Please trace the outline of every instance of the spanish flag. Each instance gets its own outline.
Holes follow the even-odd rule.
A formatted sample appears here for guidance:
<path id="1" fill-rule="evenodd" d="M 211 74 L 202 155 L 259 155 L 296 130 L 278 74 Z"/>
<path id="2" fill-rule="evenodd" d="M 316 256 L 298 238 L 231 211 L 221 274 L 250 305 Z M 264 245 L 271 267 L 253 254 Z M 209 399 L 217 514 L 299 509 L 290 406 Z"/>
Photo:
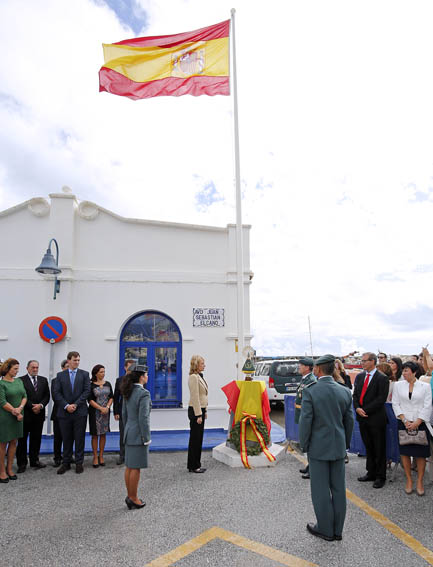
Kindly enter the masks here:
<path id="1" fill-rule="evenodd" d="M 264 422 L 268 430 L 269 437 L 271 432 L 271 422 L 269 417 L 270 411 L 270 405 L 265 383 L 264 381 L 250 381 L 238 380 L 229 383 L 221 388 L 225 394 L 231 411 L 235 413 L 233 426 L 242 419 L 245 413 L 254 414 Z M 247 433 L 247 439 L 256 441 L 257 439 L 248 428 Z"/>
<path id="2" fill-rule="evenodd" d="M 155 36 L 125 40 L 112 44 L 103 44 L 105 62 L 99 73 L 100 92 L 104 91 L 121 96 L 125 96 L 135 100 L 159 96 L 180 96 L 188 94 L 195 96 L 204 95 L 229 95 L 229 43 L 230 19 L 220 23 L 194 31 L 165 36 Z"/>

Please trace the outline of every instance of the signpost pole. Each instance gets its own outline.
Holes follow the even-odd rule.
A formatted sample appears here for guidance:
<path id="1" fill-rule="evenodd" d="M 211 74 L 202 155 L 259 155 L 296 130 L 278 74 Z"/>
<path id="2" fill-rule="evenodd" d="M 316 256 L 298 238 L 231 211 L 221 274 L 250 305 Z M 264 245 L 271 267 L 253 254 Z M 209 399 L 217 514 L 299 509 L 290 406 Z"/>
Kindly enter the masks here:
<path id="1" fill-rule="evenodd" d="M 54 316 L 50 316 L 43 319 L 39 326 L 39 335 L 43 341 L 50 343 L 49 374 L 49 388 L 51 393 L 51 387 L 54 376 L 54 345 L 58 342 L 62 341 L 66 335 L 67 329 L 66 322 L 61 318 Z M 52 409 L 52 401 L 51 396 L 47 407 L 48 412 L 47 419 L 47 434 L 52 435 L 52 426 L 50 417 Z"/>
<path id="2" fill-rule="evenodd" d="M 52 382 L 54 375 L 54 348 L 55 342 L 52 338 L 50 341 L 50 347 L 49 370 L 49 389 L 51 393 L 51 388 Z M 48 403 L 47 422 L 47 434 L 50 435 L 52 434 L 51 414 L 53 401 L 51 395 Z"/>

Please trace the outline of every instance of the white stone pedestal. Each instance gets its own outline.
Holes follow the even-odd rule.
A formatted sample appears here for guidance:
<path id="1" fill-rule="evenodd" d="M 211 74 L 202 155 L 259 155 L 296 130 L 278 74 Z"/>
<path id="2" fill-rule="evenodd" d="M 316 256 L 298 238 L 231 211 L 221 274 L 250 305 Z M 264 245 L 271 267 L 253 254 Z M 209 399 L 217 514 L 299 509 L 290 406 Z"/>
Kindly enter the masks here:
<path id="1" fill-rule="evenodd" d="M 233 468 L 244 467 L 239 453 L 234 449 L 227 447 L 225 442 L 213 448 L 212 453 L 213 458 Z M 268 449 L 277 460 L 271 463 L 263 453 L 255 456 L 248 456 L 248 462 L 252 468 L 261 467 L 273 467 L 284 457 L 285 451 L 285 447 L 277 444 L 272 444 Z"/>

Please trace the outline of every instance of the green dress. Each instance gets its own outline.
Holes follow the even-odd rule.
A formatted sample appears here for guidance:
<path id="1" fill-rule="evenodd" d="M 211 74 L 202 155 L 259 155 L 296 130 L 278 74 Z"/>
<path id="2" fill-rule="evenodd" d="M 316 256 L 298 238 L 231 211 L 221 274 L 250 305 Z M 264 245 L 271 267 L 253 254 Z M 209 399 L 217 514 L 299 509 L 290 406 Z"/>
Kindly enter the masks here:
<path id="1" fill-rule="evenodd" d="M 20 404 L 23 398 L 26 398 L 26 392 L 22 380 L 18 378 L 11 382 L 3 380 L 0 380 L 0 442 L 5 443 L 23 436 L 23 421 L 18 421 L 16 417 L 2 407 L 8 403 L 17 408 Z"/>

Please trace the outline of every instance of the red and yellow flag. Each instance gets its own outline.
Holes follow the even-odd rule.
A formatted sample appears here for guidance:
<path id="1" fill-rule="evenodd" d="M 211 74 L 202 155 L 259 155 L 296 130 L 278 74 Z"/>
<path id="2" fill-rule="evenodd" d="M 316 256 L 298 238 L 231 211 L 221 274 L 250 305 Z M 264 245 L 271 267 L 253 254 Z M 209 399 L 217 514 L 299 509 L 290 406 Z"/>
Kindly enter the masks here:
<path id="1" fill-rule="evenodd" d="M 135 99 L 147 98 L 159 96 L 179 96 L 190 94 L 194 96 L 205 95 L 229 95 L 229 43 L 230 19 L 218 24 L 194 31 L 165 36 L 156 36 L 131 39 L 112 44 L 103 44 L 105 62 L 99 73 L 100 91 L 106 91 L 110 93 Z"/>

